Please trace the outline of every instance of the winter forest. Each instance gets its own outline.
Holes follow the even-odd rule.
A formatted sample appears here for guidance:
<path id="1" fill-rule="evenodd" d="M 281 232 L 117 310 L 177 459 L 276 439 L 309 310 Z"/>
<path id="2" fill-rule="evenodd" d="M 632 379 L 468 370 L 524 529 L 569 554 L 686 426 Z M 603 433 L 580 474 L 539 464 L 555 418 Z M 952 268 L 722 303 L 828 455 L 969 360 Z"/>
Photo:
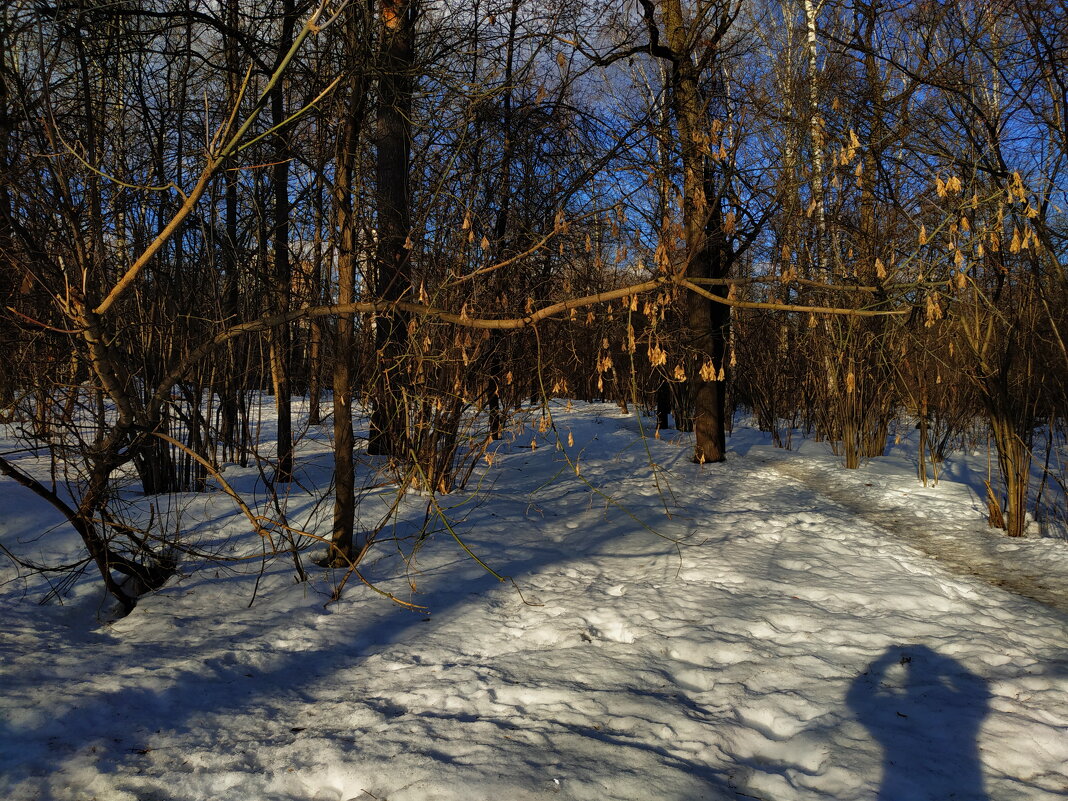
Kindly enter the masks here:
<path id="1" fill-rule="evenodd" d="M 1063 0 L 321 0 L 15 0 L 0 10 L 0 604 L 0 792 L 12 799 L 535 799 L 1040 799 L 1068 797 L 1068 7 Z"/>

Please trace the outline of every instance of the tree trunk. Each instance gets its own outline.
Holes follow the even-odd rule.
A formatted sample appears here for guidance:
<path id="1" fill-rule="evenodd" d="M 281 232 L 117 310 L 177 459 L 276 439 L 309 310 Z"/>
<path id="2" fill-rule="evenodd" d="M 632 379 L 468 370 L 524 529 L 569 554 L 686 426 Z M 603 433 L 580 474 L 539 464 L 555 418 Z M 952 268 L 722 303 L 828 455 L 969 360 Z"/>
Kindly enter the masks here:
<path id="1" fill-rule="evenodd" d="M 988 416 L 997 452 L 999 471 L 1005 486 L 1005 502 L 1003 508 L 1003 520 L 1006 533 L 1011 537 L 1022 537 L 1026 532 L 1026 516 L 1030 478 L 1031 456 L 1029 445 L 1018 431 L 1022 422 L 1013 413 L 1007 387 L 994 385 L 1003 377 L 996 376 L 985 382 L 986 398 L 988 405 Z"/>
<path id="2" fill-rule="evenodd" d="M 239 320 L 238 203 L 238 177 L 236 171 L 223 171 L 225 205 L 223 249 L 223 277 L 221 310 L 224 326 L 231 326 Z M 219 435 L 224 459 L 244 459 L 245 446 L 241 440 L 240 401 L 242 374 L 240 352 L 235 342 L 227 342 L 224 351 L 228 362 L 220 388 L 220 428 Z M 240 88 L 238 45 L 233 35 L 226 37 L 224 43 L 227 72 L 227 96 L 228 108 L 238 102 Z M 238 27 L 238 0 L 227 0 L 226 19 L 232 31 Z"/>
<path id="3" fill-rule="evenodd" d="M 288 132 L 278 131 L 275 135 L 275 163 L 273 167 L 274 220 L 272 288 L 274 310 L 281 315 L 289 310 L 292 287 L 292 271 L 289 248 L 290 213 L 289 178 L 289 164 L 292 149 L 289 143 Z M 271 329 L 269 354 L 272 381 L 277 411 L 277 466 L 274 480 L 283 483 L 291 481 L 293 477 L 292 395 L 292 358 L 291 325 L 285 324 Z M 295 17 L 292 0 L 283 0 L 282 40 L 279 47 L 279 53 L 287 53 L 292 44 Z M 271 119 L 273 125 L 280 126 L 286 118 L 285 85 L 281 80 L 271 92 Z"/>
<path id="4" fill-rule="evenodd" d="M 409 166 L 411 145 L 411 71 L 414 55 L 414 26 L 417 0 L 383 0 L 381 13 L 383 26 L 381 74 L 377 121 L 377 165 L 378 243 L 373 291 L 383 301 L 400 300 L 410 291 L 410 261 L 411 242 Z M 375 319 L 375 343 L 378 362 L 375 381 L 368 453 L 398 457 L 405 456 L 406 418 L 403 407 L 402 375 L 407 334 L 405 315 L 395 310 L 385 310 Z"/>
<path id="5" fill-rule="evenodd" d="M 725 278 L 730 266 L 723 228 L 723 220 L 713 179 L 713 172 L 701 146 L 706 134 L 707 101 L 701 89 L 697 67 L 693 63 L 691 33 L 685 22 L 680 0 L 664 0 L 663 6 L 668 42 L 673 54 L 670 88 L 672 107 L 675 113 L 683 174 L 683 219 L 686 256 L 685 274 L 689 278 Z M 687 343 L 692 355 L 687 361 L 687 382 L 692 409 L 695 438 L 694 461 L 699 463 L 724 461 L 725 457 L 725 346 L 730 317 L 729 307 L 691 292 L 687 298 Z"/>
<path id="6" fill-rule="evenodd" d="M 332 531 L 332 551 L 328 558 L 330 563 L 340 567 L 349 564 L 354 557 L 355 480 L 354 475 L 354 438 L 352 416 L 353 378 L 354 314 L 342 314 L 338 317 L 332 381 L 333 391 L 334 472 L 335 496 Z M 346 118 L 336 154 L 335 202 L 338 236 L 338 303 L 351 303 L 355 297 L 357 235 L 352 195 L 360 131 L 365 113 L 365 81 L 362 74 L 349 81 Z M 352 5 L 347 11 L 347 54 L 353 68 L 361 50 L 358 44 L 362 31 L 358 7 Z"/>
<path id="7" fill-rule="evenodd" d="M 309 410 L 308 421 L 309 425 L 319 425 L 321 421 L 320 403 L 322 391 L 322 329 L 319 321 L 312 319 L 308 325 L 307 386 Z M 311 277 L 310 302 L 316 305 L 324 303 L 324 294 L 322 288 L 324 277 L 324 239 L 323 235 L 324 215 L 323 203 L 324 165 L 320 164 L 315 183 L 315 229 L 313 251 L 313 269 Z"/>

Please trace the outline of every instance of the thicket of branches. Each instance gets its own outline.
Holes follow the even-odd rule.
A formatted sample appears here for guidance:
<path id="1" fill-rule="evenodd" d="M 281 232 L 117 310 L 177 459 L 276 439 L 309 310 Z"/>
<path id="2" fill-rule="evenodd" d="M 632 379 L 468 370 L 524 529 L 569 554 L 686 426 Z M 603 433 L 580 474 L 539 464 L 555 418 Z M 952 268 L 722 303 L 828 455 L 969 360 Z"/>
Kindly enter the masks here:
<path id="1" fill-rule="evenodd" d="M 32 447 L 49 452 L 66 486 L 37 480 L 0 455 L 0 470 L 56 505 L 77 529 L 109 592 L 126 608 L 172 573 L 182 553 L 181 537 L 124 515 L 116 487 L 133 476 L 147 495 L 204 490 L 231 462 L 264 464 L 272 487 L 294 480 L 294 438 L 305 425 L 333 424 L 334 468 L 329 562 L 352 568 L 374 540 L 356 527 L 356 453 L 383 457 L 399 484 L 445 494 L 461 483 L 515 408 L 545 395 L 608 399 L 656 411 L 658 425 L 694 431 L 694 461 L 722 461 L 731 412 L 745 405 L 781 445 L 797 427 L 831 441 L 849 468 L 883 452 L 893 420 L 911 414 L 920 427 L 920 477 L 926 482 L 952 444 L 981 426 L 994 442 L 999 470 L 989 489 L 990 521 L 1019 536 L 1036 507 L 1031 477 L 1036 436 L 1063 437 L 1068 376 L 1065 181 L 1068 153 L 1068 16 L 1061 0 L 1006 0 L 993 4 L 732 0 L 621 0 L 617 3 L 417 0 L 67 2 L 6 5 L 0 27 L 0 413 Z M 277 405 L 277 447 L 261 454 L 251 397 L 266 390 Z M 354 437 L 353 406 L 371 416 L 366 443 Z M 246 509 L 274 549 L 287 539 Z M 292 397 L 308 397 L 309 418 L 293 420 Z"/>

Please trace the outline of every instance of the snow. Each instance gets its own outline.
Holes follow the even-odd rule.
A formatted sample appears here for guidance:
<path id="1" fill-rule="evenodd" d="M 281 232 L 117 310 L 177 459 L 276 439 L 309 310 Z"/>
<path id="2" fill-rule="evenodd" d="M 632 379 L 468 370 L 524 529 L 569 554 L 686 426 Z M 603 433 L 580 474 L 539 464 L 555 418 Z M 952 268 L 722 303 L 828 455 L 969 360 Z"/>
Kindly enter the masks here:
<path id="1" fill-rule="evenodd" d="M 185 800 L 206 799 L 438 801 L 484 799 L 881 799 L 1068 799 L 1068 545 L 1055 539 L 1009 540 L 985 529 L 984 505 L 966 480 L 921 487 L 902 449 L 857 471 L 840 470 L 824 445 L 806 442 L 797 453 L 774 450 L 752 429 L 736 430 L 726 464 L 692 465 L 686 434 L 641 439 L 649 423 L 602 404 L 552 405 L 556 431 L 515 430 L 467 489 L 440 500 L 459 537 L 495 571 L 511 580 L 498 582 L 440 529 L 415 548 L 428 498 L 412 494 L 400 504 L 394 540 L 382 542 L 365 575 L 376 587 L 424 609 L 405 608 L 353 580 L 338 603 L 328 603 L 337 572 L 313 567 L 308 582 L 298 583 L 285 556 L 266 563 L 192 564 L 127 617 L 107 624 L 100 589 L 87 573 L 58 604 L 38 605 L 48 584 L 0 566 L 5 622 L 0 638 L 0 794 L 7 799 Z M 74 536 L 41 501 L 7 480 L 0 484 L 0 543 L 22 556 L 58 562 L 77 550 Z M 184 496 L 169 512 L 201 547 L 236 556 L 260 551 L 247 523 L 222 493 Z M 312 429 L 302 441 L 299 487 L 284 499 L 292 525 L 312 531 L 329 515 L 327 436 Z M 256 469 L 229 466 L 225 475 L 253 504 L 269 504 Z M 368 471 L 361 515 L 373 522 L 394 498 Z M 48 466 L 25 453 L 18 464 L 44 477 Z"/>

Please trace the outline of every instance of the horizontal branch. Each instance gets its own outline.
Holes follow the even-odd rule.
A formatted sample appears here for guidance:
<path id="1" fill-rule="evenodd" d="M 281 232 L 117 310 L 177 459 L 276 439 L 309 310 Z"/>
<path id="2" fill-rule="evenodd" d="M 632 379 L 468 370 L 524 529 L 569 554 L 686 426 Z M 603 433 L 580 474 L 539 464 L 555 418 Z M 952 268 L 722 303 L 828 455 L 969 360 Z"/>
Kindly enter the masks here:
<path id="1" fill-rule="evenodd" d="M 150 410 L 159 409 L 173 386 L 197 363 L 222 344 L 241 336 L 264 331 L 302 319 L 314 319 L 350 314 L 390 313 L 398 311 L 467 328 L 486 330 L 517 330 L 529 327 L 570 310 L 603 304 L 622 298 L 648 293 L 667 286 L 679 286 L 715 302 L 738 308 L 862 317 L 886 316 L 908 314 L 911 309 L 876 310 L 814 306 L 755 301 L 743 301 L 714 294 L 688 279 L 671 276 L 661 277 L 611 290 L 568 299 L 544 307 L 520 317 L 497 318 L 471 317 L 463 311 L 459 313 L 416 302 L 374 300 L 317 306 L 308 306 L 238 324 L 220 332 L 189 353 L 160 383 L 149 405 Z M 695 279 L 704 283 L 710 279 Z"/>
<path id="2" fill-rule="evenodd" d="M 471 317 L 462 311 L 457 313 L 431 306 L 407 301 L 390 301 L 378 300 L 306 307 L 238 324 L 221 332 L 189 353 L 182 362 L 163 379 L 150 401 L 150 409 L 158 409 L 174 385 L 197 363 L 219 346 L 237 337 L 267 330 L 302 319 L 312 319 L 358 313 L 363 314 L 400 311 L 468 328 L 491 330 L 516 330 L 528 327 L 553 316 L 570 310 L 599 304 L 636 294 L 642 294 L 672 283 L 672 279 L 665 276 L 625 287 L 561 301 L 520 317 L 504 318 L 487 318 Z"/>
<path id="3" fill-rule="evenodd" d="M 798 305 L 794 304 L 758 301 L 743 301 L 715 294 L 706 290 L 687 279 L 683 278 L 679 282 L 680 286 L 714 302 L 737 308 L 743 308 L 780 311 L 796 313 L 815 313 L 841 316 L 868 317 L 903 315 L 911 312 L 911 307 L 902 309 L 878 310 L 844 308 Z"/>

